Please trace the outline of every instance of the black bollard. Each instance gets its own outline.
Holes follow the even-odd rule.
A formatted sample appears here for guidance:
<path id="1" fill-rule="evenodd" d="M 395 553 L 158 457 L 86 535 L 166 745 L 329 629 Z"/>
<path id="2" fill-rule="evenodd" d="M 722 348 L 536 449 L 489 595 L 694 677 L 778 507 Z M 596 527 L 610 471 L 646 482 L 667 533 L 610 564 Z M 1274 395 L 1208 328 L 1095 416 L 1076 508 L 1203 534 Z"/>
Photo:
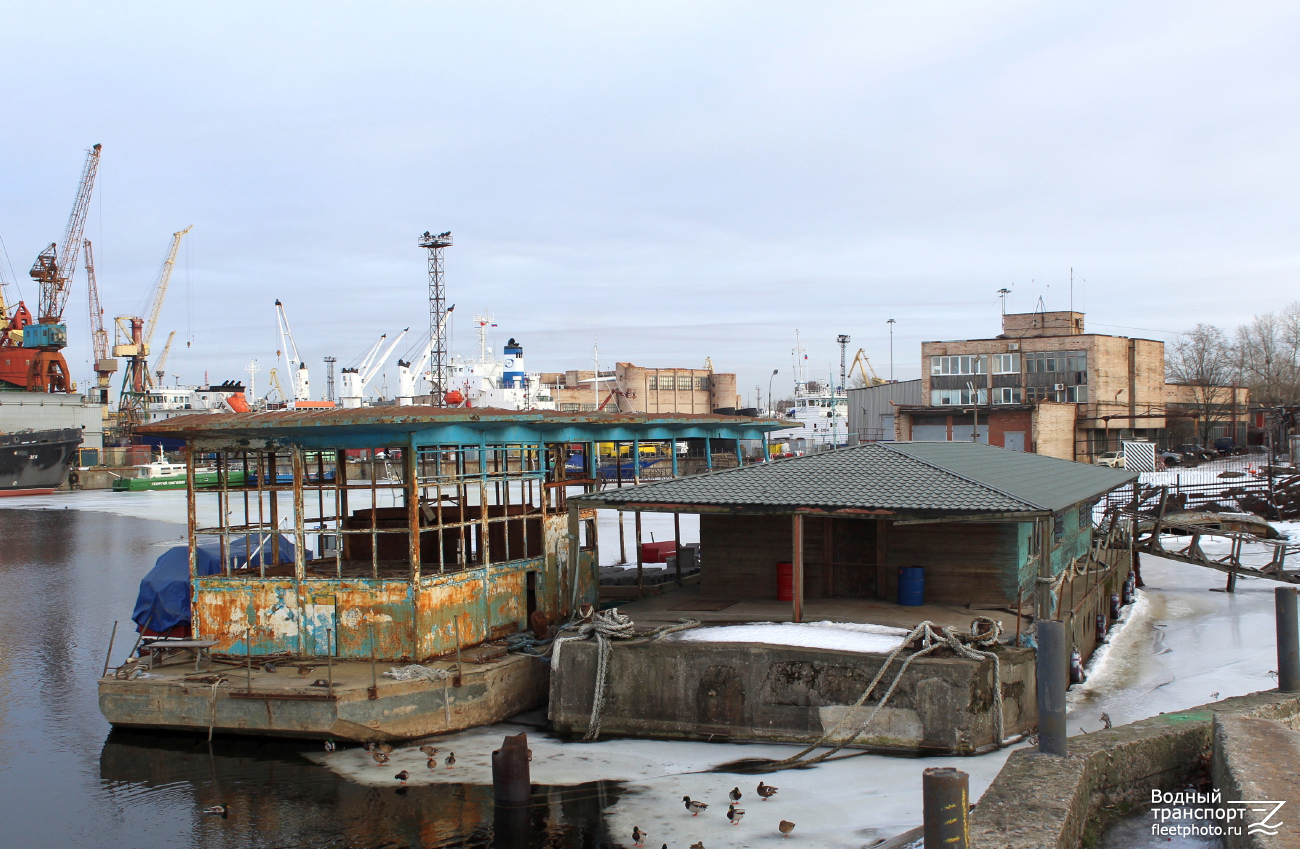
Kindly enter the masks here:
<path id="1" fill-rule="evenodd" d="M 1297 617 L 1297 590 L 1291 587 L 1275 587 L 1276 637 L 1278 668 L 1278 688 L 1280 692 L 1300 692 L 1300 630 Z"/>
<path id="2" fill-rule="evenodd" d="M 1037 622 L 1037 645 L 1036 666 L 1039 737 L 1039 752 L 1064 757 L 1067 753 L 1066 715 L 1066 693 L 1069 676 L 1069 655 L 1065 625 L 1061 621 L 1041 620 Z"/>
<path id="3" fill-rule="evenodd" d="M 494 798 L 496 805 L 513 806 L 528 805 L 531 800 L 531 787 L 527 737 L 525 732 L 512 737 L 505 737 L 501 748 L 492 752 L 492 769 Z"/>
<path id="4" fill-rule="evenodd" d="M 969 842 L 969 778 L 967 773 L 951 768 L 928 768 L 923 771 L 923 829 L 925 846 L 944 847 L 948 849 L 967 849 Z"/>

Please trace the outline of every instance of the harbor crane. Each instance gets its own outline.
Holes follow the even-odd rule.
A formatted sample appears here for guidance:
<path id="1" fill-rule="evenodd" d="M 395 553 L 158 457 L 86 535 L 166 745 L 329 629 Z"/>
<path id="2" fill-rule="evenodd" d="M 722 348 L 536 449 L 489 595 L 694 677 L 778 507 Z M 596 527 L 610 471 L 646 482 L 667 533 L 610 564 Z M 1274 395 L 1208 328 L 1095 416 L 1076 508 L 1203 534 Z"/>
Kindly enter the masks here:
<path id="1" fill-rule="evenodd" d="M 360 365 L 356 367 L 345 368 L 341 370 L 343 389 L 340 399 L 341 406 L 347 408 L 356 408 L 362 406 L 363 394 L 366 386 L 379 372 L 388 358 L 408 331 L 409 327 L 403 330 L 381 355 L 378 353 L 388 335 L 384 333 L 367 352 Z"/>
<path id="2" fill-rule="evenodd" d="M 123 357 L 127 359 L 119 401 L 119 415 L 124 423 L 134 422 L 148 406 L 148 391 L 152 384 L 147 362 L 152 338 L 156 329 L 182 239 L 192 229 L 192 225 L 174 233 L 169 249 L 151 292 L 148 319 L 137 316 L 119 316 L 115 318 L 115 344 L 112 350 L 113 357 Z"/>
<path id="3" fill-rule="evenodd" d="M 287 403 L 290 399 L 286 393 L 282 385 L 278 375 L 277 369 L 271 368 L 269 375 L 269 381 L 272 387 L 267 391 L 266 399 L 269 403 L 271 397 L 271 393 L 274 392 L 278 394 L 282 402 Z"/>
<path id="4" fill-rule="evenodd" d="M 412 368 L 412 363 L 398 359 L 398 382 L 399 388 L 397 400 L 399 406 L 413 405 L 417 379 L 424 373 L 434 353 L 437 338 L 445 327 L 447 321 L 456 307 L 453 303 L 441 317 L 438 332 L 431 336 L 418 365 Z M 435 405 L 439 405 L 438 400 L 434 399 Z"/>
<path id="5" fill-rule="evenodd" d="M 118 364 L 116 359 L 110 358 L 108 335 L 104 325 L 103 316 L 104 312 L 100 301 L 94 264 L 92 243 L 88 238 L 84 243 L 84 260 L 87 277 L 89 314 L 92 331 L 92 348 L 96 378 L 94 397 L 97 402 L 106 407 L 108 406 L 112 374 L 117 371 Z"/>
<path id="6" fill-rule="evenodd" d="M 173 329 L 170 333 L 164 348 L 155 365 L 155 371 L 156 381 L 153 385 L 158 386 L 162 386 L 165 374 L 165 365 L 176 333 Z"/>
<path id="7" fill-rule="evenodd" d="M 21 300 L 0 328 L 0 345 L 4 350 L 4 357 L 0 359 L 0 383 L 35 392 L 68 392 L 74 390 L 62 350 L 67 344 L 67 328 L 62 319 L 83 241 L 83 232 L 100 156 L 101 145 L 96 144 L 88 151 L 73 207 L 61 242 L 51 244 L 39 254 L 29 273 L 40 287 L 37 319 L 34 323 L 29 310 Z"/>
<path id="8" fill-rule="evenodd" d="M 859 373 L 863 382 L 863 386 L 868 387 L 882 385 L 888 382 L 877 375 L 863 349 L 860 348 L 853 359 L 852 364 L 848 370 L 847 377 L 852 378 L 855 371 Z"/>
<path id="9" fill-rule="evenodd" d="M 282 302 L 276 298 L 275 303 L 278 327 L 282 344 L 281 351 L 284 358 L 286 371 L 292 390 L 292 397 L 282 395 L 285 401 L 290 403 L 311 400 L 308 366 L 299 354 Z"/>

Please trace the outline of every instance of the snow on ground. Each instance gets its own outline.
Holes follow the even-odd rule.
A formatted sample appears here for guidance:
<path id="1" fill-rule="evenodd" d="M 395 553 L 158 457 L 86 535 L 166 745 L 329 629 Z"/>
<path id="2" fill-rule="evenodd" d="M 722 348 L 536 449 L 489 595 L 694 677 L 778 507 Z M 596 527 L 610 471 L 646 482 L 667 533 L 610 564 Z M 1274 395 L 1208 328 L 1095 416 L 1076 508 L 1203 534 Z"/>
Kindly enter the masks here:
<path id="1" fill-rule="evenodd" d="M 792 838 L 802 838 L 805 845 L 855 849 L 919 825 L 922 816 L 921 775 L 924 768 L 949 765 L 969 772 L 973 799 L 983 792 L 1004 763 L 1008 751 L 970 758 L 957 757 L 914 759 L 868 755 L 824 763 L 814 768 L 761 776 L 704 772 L 713 766 L 745 758 L 785 758 L 795 753 L 799 747 L 778 745 L 634 740 L 611 740 L 587 744 L 563 742 L 532 729 L 503 724 L 450 735 L 433 744 L 439 749 L 437 769 L 430 771 L 418 746 L 394 750 L 389 764 L 380 767 L 360 748 L 308 755 L 313 760 L 362 785 L 396 786 L 395 774 L 404 768 L 412 774 L 411 784 L 448 783 L 491 784 L 490 751 L 500 747 L 504 736 L 527 730 L 533 755 L 530 770 L 532 783 L 570 785 L 600 779 L 627 781 L 629 789 L 606 814 L 612 834 L 629 844 L 634 825 L 649 833 L 648 845 L 687 846 L 699 840 L 710 846 L 753 847 L 786 845 L 776 826 L 784 818 L 797 824 Z M 727 792 L 739 786 L 746 815 L 737 827 L 727 822 Z M 753 791 L 760 779 L 781 789 L 771 800 L 761 801 Z M 708 803 L 709 808 L 695 818 L 684 808 L 683 795 Z M 449 750 L 456 753 L 456 768 L 448 771 L 441 762 Z"/>
<path id="2" fill-rule="evenodd" d="M 776 645 L 831 649 L 867 653 L 888 653 L 902 644 L 909 630 L 878 625 L 822 621 L 801 624 L 768 622 L 700 628 L 674 633 L 667 639 L 691 642 L 726 643 L 762 643 Z"/>

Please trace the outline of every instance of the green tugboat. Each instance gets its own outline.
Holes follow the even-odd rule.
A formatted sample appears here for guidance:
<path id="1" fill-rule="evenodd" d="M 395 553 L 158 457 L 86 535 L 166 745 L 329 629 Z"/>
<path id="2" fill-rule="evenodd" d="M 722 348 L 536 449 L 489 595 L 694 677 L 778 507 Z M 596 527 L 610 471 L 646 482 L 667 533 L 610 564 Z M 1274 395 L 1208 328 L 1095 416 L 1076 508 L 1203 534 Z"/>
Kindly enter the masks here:
<path id="1" fill-rule="evenodd" d="M 186 466 L 182 463 L 169 463 L 161 460 L 137 466 L 138 475 L 133 478 L 121 478 L 114 481 L 112 487 L 113 491 L 135 491 L 169 489 L 184 489 L 186 485 Z M 207 467 L 195 469 L 195 481 L 196 489 L 218 485 L 218 473 L 215 468 Z M 244 472 L 231 470 L 228 474 L 228 486 L 238 486 L 244 484 Z"/>

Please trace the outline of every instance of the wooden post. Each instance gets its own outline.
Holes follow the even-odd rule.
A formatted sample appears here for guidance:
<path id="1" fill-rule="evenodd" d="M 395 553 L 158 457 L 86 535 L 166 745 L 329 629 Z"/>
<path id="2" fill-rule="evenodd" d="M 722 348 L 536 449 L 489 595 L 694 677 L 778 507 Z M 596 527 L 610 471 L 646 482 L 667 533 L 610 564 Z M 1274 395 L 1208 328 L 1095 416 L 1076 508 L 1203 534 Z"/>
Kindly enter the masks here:
<path id="1" fill-rule="evenodd" d="M 834 597 L 835 587 L 833 561 L 834 557 L 834 518 L 826 517 L 822 522 L 823 538 L 823 595 L 827 598 Z"/>
<path id="2" fill-rule="evenodd" d="M 675 559 L 676 580 L 679 586 L 683 586 L 682 563 L 681 564 L 682 550 L 680 524 L 680 513 L 673 513 L 674 521 Z"/>
<path id="3" fill-rule="evenodd" d="M 883 519 L 876 519 L 876 599 L 887 600 L 888 596 L 887 532 L 887 521 Z"/>
<path id="4" fill-rule="evenodd" d="M 1040 548 L 1038 576 L 1041 580 L 1037 581 L 1037 602 L 1036 621 L 1042 621 L 1052 618 L 1052 595 L 1050 581 L 1052 576 L 1053 516 L 1049 515 L 1039 519 L 1039 532 Z"/>
<path id="5" fill-rule="evenodd" d="M 620 552 L 620 564 L 625 564 L 627 561 L 625 539 L 624 514 L 622 510 L 618 510 L 618 521 Z"/>
<path id="6" fill-rule="evenodd" d="M 642 531 L 641 512 L 637 510 L 634 514 L 635 540 L 637 571 L 637 580 L 638 596 L 643 595 L 643 562 Z"/>
<path id="7" fill-rule="evenodd" d="M 792 520 L 793 554 L 792 560 L 793 568 L 793 621 L 797 623 L 802 622 L 803 614 L 804 588 L 804 518 L 802 514 L 795 513 Z"/>
<path id="8" fill-rule="evenodd" d="M 1135 480 L 1133 484 L 1133 492 L 1130 506 L 1131 524 L 1129 537 L 1130 567 L 1135 576 L 1135 586 L 1140 589 L 1145 586 L 1141 576 L 1140 567 L 1140 553 L 1137 549 L 1136 542 L 1138 519 L 1138 512 L 1140 504 L 1139 493 L 1139 482 Z"/>

